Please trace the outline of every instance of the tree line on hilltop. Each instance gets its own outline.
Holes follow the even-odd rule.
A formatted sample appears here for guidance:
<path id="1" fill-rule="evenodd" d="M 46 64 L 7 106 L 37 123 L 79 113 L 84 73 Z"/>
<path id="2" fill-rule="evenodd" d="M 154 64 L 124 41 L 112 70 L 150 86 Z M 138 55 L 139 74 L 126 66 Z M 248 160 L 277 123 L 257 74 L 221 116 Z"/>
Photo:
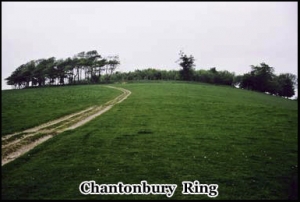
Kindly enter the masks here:
<path id="1" fill-rule="evenodd" d="M 177 61 L 182 68 L 179 70 L 160 70 L 152 68 L 141 70 L 136 70 L 132 72 L 123 72 L 115 71 L 120 62 L 118 56 L 113 56 L 106 58 L 101 57 L 96 50 L 76 54 L 73 58 L 61 59 L 57 60 L 53 57 L 46 59 L 33 60 L 19 67 L 6 79 L 8 85 L 12 85 L 16 88 L 22 88 L 32 86 L 59 85 L 101 83 L 146 80 L 177 80 L 201 82 L 220 85 L 237 86 L 244 89 L 257 91 L 283 97 L 291 97 L 295 95 L 295 87 L 297 83 L 297 79 L 294 74 L 286 73 L 282 73 L 278 75 L 274 75 L 274 68 L 262 62 L 259 66 L 251 65 L 251 71 L 242 75 L 235 75 L 235 73 L 225 70 L 220 72 L 214 66 L 208 70 L 201 69 L 195 71 L 195 60 L 192 55 L 188 56 L 181 51 L 179 60 Z"/>
<path id="2" fill-rule="evenodd" d="M 59 85 L 72 84 L 95 83 L 99 83 L 102 72 L 105 72 L 108 78 L 112 75 L 115 70 L 120 63 L 118 56 L 111 56 L 107 58 L 101 57 L 96 50 L 85 52 L 81 52 L 77 54 L 72 58 L 61 59 L 57 60 L 53 57 L 46 59 L 33 60 L 21 65 L 6 79 L 8 85 L 12 85 L 16 88 L 22 88 L 32 86 Z"/>
<path id="3" fill-rule="evenodd" d="M 251 71 L 245 74 L 235 76 L 235 74 L 227 71 L 217 71 L 215 67 L 207 71 L 201 70 L 195 71 L 193 67 L 194 67 L 194 58 L 192 55 L 188 56 L 182 52 L 180 52 L 180 61 L 179 65 L 183 68 L 179 71 L 181 80 L 191 80 L 210 83 L 215 84 L 220 84 L 227 85 L 238 86 L 243 89 L 252 90 L 278 96 L 285 97 L 291 97 L 295 95 L 295 87 L 297 84 L 297 80 L 296 75 L 289 73 L 282 73 L 278 75 L 274 74 L 275 69 L 263 62 L 257 66 L 251 65 Z"/>

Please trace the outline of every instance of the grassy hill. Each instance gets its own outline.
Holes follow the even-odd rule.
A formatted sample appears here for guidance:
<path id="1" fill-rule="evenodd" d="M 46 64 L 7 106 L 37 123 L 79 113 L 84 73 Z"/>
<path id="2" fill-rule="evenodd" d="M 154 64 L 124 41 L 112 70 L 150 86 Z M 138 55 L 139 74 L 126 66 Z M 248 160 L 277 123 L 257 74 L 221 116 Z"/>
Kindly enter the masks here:
<path id="1" fill-rule="evenodd" d="M 82 195 L 79 191 L 79 184 L 83 181 L 95 180 L 97 184 L 116 184 L 120 182 L 127 184 L 138 184 L 145 179 L 150 184 L 178 184 L 177 190 L 171 199 L 209 199 L 208 195 L 182 195 L 182 181 L 192 181 L 197 180 L 202 184 L 219 184 L 217 199 L 286 199 L 290 196 L 295 196 L 291 187 L 293 179 L 297 179 L 298 167 L 298 102 L 249 91 L 227 87 L 201 84 L 163 82 L 161 83 L 142 83 L 119 85 L 115 85 L 129 90 L 133 93 L 123 102 L 114 106 L 111 110 L 76 130 L 68 131 L 56 136 L 32 150 L 18 159 L 2 167 L 2 199 L 167 199 L 166 195 Z M 111 95 L 120 93 L 113 89 L 107 89 L 107 93 Z M 80 86 L 81 91 L 87 91 L 92 86 Z M 97 96 L 98 91 L 92 91 L 86 96 Z M 31 102 L 22 110 L 32 109 Z M 2 109 L 3 113 L 7 110 L 3 104 Z M 33 93 L 40 89 L 31 89 Z M 100 93 L 99 97 L 106 97 Z M 6 94 L 2 94 L 4 101 Z"/>
<path id="2" fill-rule="evenodd" d="M 6 90 L 2 91 L 2 127 L 1 134 L 2 136 L 7 134 L 20 131 L 52 120 L 60 117 L 86 108 L 95 105 L 102 104 L 120 94 L 120 92 L 111 90 L 98 85 L 91 85 L 87 86 L 73 86 L 49 87 L 18 90 Z"/>

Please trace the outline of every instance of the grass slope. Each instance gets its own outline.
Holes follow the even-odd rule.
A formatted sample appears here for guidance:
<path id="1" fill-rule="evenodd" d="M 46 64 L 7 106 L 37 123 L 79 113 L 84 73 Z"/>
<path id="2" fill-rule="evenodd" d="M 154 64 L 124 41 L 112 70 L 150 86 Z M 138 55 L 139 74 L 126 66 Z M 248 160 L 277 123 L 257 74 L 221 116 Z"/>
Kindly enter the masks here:
<path id="1" fill-rule="evenodd" d="M 290 186 L 293 177 L 297 176 L 298 168 L 298 112 L 297 102 L 263 94 L 225 87 L 197 84 L 173 83 L 153 83 L 149 84 L 136 84 L 118 85 L 131 91 L 132 95 L 119 105 L 114 106 L 111 110 L 85 125 L 73 131 L 69 131 L 59 135 L 40 145 L 20 158 L 2 167 L 2 199 L 9 199 L 169 199 L 164 195 L 82 195 L 78 188 L 82 181 L 94 180 L 99 184 L 116 184 L 120 182 L 127 184 L 139 184 L 141 180 L 146 180 L 150 184 L 178 184 L 176 191 L 171 199 L 209 199 L 208 195 L 182 195 L 182 181 L 192 181 L 197 180 L 203 184 L 219 184 L 219 196 L 215 199 L 286 199 L 292 194 Z"/>
<path id="2" fill-rule="evenodd" d="M 46 122 L 77 111 L 82 110 L 90 106 L 102 104 L 120 94 L 120 92 L 97 85 L 90 85 L 88 86 L 75 86 L 51 87 L 17 90 L 6 90 L 2 91 L 2 126 L 1 135 L 17 132 Z"/>

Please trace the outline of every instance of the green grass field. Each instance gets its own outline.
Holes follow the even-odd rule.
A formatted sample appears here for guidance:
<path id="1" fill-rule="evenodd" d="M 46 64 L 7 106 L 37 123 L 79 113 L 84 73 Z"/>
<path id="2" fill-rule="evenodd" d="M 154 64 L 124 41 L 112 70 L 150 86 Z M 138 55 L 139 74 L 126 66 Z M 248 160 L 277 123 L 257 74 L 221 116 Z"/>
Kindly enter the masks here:
<path id="1" fill-rule="evenodd" d="M 166 199 L 211 199 L 206 195 L 183 195 L 181 182 L 198 180 L 202 184 L 218 184 L 219 195 L 214 199 L 286 199 L 292 194 L 290 186 L 292 181 L 298 174 L 298 102 L 254 92 L 226 87 L 201 84 L 163 82 L 161 83 L 148 83 L 115 85 L 129 90 L 133 93 L 123 102 L 115 106 L 109 111 L 78 129 L 61 133 L 35 148 L 18 159 L 3 166 L 2 171 L 2 199 Z M 95 180 L 97 184 L 116 184 L 120 182 L 127 184 L 138 184 L 144 179 L 150 184 L 178 184 L 175 195 L 169 198 L 164 195 L 82 195 L 79 191 L 79 184 L 83 181 Z M 107 97 L 118 94 L 117 90 L 98 87 L 108 92 L 104 94 L 99 91 L 91 91 L 94 97 Z M 31 109 L 33 104 L 29 102 L 23 110 Z M 85 91 L 92 86 L 80 86 L 81 91 Z M 32 94 L 41 89 L 31 89 Z M 2 111 L 7 110 L 3 104 Z M 2 94 L 4 100 L 6 94 Z M 43 103 L 47 103 L 46 97 Z"/>
<path id="2" fill-rule="evenodd" d="M 2 91 L 2 127 L 1 135 L 17 132 L 46 122 L 77 111 L 82 110 L 90 106 L 101 104 L 121 94 L 121 92 L 115 91 L 96 85 L 87 86 L 73 86 L 51 87 L 17 90 L 6 90 Z"/>

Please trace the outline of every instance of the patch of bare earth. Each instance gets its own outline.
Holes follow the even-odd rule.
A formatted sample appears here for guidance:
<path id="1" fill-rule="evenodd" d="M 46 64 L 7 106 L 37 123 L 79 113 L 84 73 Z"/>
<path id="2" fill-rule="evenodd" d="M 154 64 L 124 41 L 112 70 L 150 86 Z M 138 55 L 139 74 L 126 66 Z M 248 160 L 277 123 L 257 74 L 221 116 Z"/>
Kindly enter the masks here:
<path id="1" fill-rule="evenodd" d="M 2 137 L 2 166 L 11 161 L 12 161 L 30 150 L 36 146 L 56 135 L 61 133 L 67 130 L 71 130 L 81 126 L 90 121 L 96 117 L 104 113 L 110 109 L 116 104 L 120 103 L 126 99 L 131 93 L 131 92 L 125 89 L 117 87 L 107 86 L 106 87 L 117 89 L 123 92 L 123 93 L 117 97 L 100 106 L 93 106 L 79 112 L 68 115 L 52 121 L 46 123 L 33 128 L 29 129 Z"/>

